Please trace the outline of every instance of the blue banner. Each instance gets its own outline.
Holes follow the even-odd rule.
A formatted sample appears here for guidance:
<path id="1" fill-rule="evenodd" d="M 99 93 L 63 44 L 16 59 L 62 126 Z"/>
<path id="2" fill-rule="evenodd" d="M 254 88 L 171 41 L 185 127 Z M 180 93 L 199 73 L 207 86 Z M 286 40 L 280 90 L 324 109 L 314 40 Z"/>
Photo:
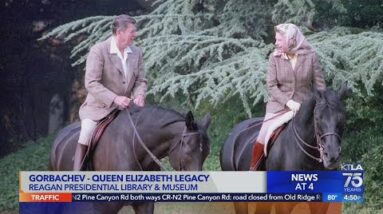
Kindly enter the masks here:
<path id="1" fill-rule="evenodd" d="M 343 186 L 344 184 L 342 172 L 338 171 L 271 171 L 267 173 L 267 192 L 272 193 L 283 193 L 287 192 L 292 193 L 319 193 L 330 192 L 343 193 Z"/>
<path id="2" fill-rule="evenodd" d="M 267 172 L 267 192 L 270 193 L 322 193 L 322 202 L 350 202 L 359 203 L 363 202 L 363 195 L 364 191 L 363 178 L 364 173 L 362 167 L 358 164 L 345 164 L 341 166 L 343 171 L 271 171 Z"/>

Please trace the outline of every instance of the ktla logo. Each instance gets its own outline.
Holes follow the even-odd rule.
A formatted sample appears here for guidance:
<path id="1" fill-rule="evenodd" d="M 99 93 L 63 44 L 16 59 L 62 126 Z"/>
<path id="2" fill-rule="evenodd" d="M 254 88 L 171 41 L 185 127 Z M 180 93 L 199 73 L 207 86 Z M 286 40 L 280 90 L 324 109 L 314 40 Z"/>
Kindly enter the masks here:
<path id="1" fill-rule="evenodd" d="M 342 175 L 347 177 L 344 186 L 346 188 L 350 186 L 350 183 L 352 187 L 357 188 L 361 187 L 363 184 L 363 182 L 362 173 L 353 173 L 349 172 L 351 173 L 342 173 Z"/>
<path id="2" fill-rule="evenodd" d="M 345 188 L 349 188 L 351 184 L 351 188 L 360 188 L 363 184 L 363 169 L 361 165 L 359 164 L 342 164 L 341 169 L 344 171 L 348 171 L 341 174 L 346 177 L 346 182 L 345 180 L 344 186 Z"/>

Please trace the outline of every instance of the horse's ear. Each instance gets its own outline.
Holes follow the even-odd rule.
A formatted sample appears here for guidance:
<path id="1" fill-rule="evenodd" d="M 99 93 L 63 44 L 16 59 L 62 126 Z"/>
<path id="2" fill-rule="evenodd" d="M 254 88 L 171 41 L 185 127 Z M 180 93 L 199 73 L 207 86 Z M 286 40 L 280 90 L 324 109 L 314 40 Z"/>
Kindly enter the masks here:
<path id="1" fill-rule="evenodd" d="M 209 126 L 211 121 L 211 116 L 209 111 L 203 118 L 201 121 L 201 125 L 204 130 L 207 130 Z"/>
<path id="2" fill-rule="evenodd" d="M 188 130 L 194 130 L 196 129 L 196 125 L 194 121 L 194 117 L 191 111 L 189 111 L 186 115 L 185 120 L 186 126 Z"/>
<path id="3" fill-rule="evenodd" d="M 343 100 L 349 96 L 352 92 L 350 87 L 348 87 L 348 83 L 346 80 L 342 85 L 338 93 L 340 99 Z"/>
<path id="4" fill-rule="evenodd" d="M 317 102 L 323 99 L 324 99 L 324 92 L 323 90 L 319 90 L 315 88 L 313 90 L 314 97 Z"/>

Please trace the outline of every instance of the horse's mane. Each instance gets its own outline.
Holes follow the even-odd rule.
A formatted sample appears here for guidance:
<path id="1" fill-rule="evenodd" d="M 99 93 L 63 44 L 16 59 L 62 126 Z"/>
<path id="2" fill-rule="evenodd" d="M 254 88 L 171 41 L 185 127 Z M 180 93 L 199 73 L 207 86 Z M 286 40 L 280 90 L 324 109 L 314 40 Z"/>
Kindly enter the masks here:
<path id="1" fill-rule="evenodd" d="M 134 121 L 143 115 L 147 117 L 151 117 L 156 118 L 153 122 L 160 122 L 161 124 L 160 123 L 161 128 L 165 127 L 174 123 L 182 121 L 185 121 L 185 116 L 182 114 L 172 109 L 170 109 L 158 106 L 146 106 L 142 108 L 143 107 L 132 106 L 130 109 L 131 114 Z"/>
<path id="2" fill-rule="evenodd" d="M 319 105 L 317 106 L 318 110 L 322 110 L 325 108 L 330 108 L 340 112 L 344 112 L 344 108 L 342 103 L 339 97 L 335 91 L 329 89 L 327 90 L 322 92 L 322 100 L 318 103 L 316 104 L 326 104 L 324 105 Z"/>

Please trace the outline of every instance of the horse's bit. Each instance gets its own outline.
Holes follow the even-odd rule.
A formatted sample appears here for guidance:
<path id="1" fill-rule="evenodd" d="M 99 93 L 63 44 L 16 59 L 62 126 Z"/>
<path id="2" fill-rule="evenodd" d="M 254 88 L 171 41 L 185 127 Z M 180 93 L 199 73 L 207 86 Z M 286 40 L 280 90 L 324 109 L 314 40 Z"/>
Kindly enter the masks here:
<path id="1" fill-rule="evenodd" d="M 292 125 L 294 133 L 297 139 L 298 139 L 297 144 L 300 149 L 308 156 L 313 159 L 319 162 L 319 163 L 323 162 L 323 152 L 324 150 L 322 142 L 322 138 L 333 135 L 336 136 L 339 140 L 341 143 L 341 139 L 340 135 L 334 132 L 327 132 L 319 136 L 319 132 L 317 127 L 317 123 L 315 115 L 316 107 L 319 105 L 327 105 L 327 103 L 323 102 L 315 105 L 314 112 L 314 130 L 316 141 L 317 146 L 313 146 L 303 140 L 299 135 L 296 129 L 295 124 L 295 115 L 293 118 Z M 299 142 L 308 147 L 316 150 L 320 153 L 320 157 L 319 158 L 312 155 L 304 149 L 302 145 Z"/>
<path id="2" fill-rule="evenodd" d="M 183 167 L 183 157 L 181 153 L 182 153 L 182 149 L 184 145 L 185 139 L 184 141 L 185 137 L 187 137 L 196 135 L 200 135 L 202 134 L 197 131 L 189 132 L 187 132 L 186 126 L 181 136 L 181 139 L 170 148 L 169 153 L 171 153 L 180 143 L 179 151 L 179 155 L 180 159 L 179 163 L 179 170 L 182 171 Z M 202 153 L 203 149 L 203 144 L 201 139 L 200 144 L 200 150 Z"/>
<path id="3" fill-rule="evenodd" d="M 128 117 L 130 122 L 132 126 L 134 131 L 133 140 L 133 146 L 134 148 L 135 136 L 137 136 L 138 141 L 144 149 L 151 157 L 156 164 L 161 168 L 161 170 L 165 171 L 165 167 L 163 166 L 161 162 L 149 149 L 145 144 L 139 134 L 137 130 L 136 126 L 133 121 L 130 115 L 130 113 L 128 113 Z M 184 144 L 184 138 L 192 135 L 201 134 L 197 131 L 193 132 L 186 132 L 186 128 L 185 128 L 182 133 L 180 141 L 172 146 L 169 152 L 169 153 L 172 152 L 179 143 L 181 144 L 180 148 L 180 152 L 182 151 L 182 148 Z M 139 161 L 135 152 L 135 149 L 133 149 L 134 155 L 135 160 L 139 166 L 142 171 L 143 169 Z M 182 158 L 180 160 L 180 171 L 182 168 Z M 202 152 L 202 141 L 200 144 L 200 149 Z M 181 154 L 180 155 L 180 157 L 182 157 Z"/>

